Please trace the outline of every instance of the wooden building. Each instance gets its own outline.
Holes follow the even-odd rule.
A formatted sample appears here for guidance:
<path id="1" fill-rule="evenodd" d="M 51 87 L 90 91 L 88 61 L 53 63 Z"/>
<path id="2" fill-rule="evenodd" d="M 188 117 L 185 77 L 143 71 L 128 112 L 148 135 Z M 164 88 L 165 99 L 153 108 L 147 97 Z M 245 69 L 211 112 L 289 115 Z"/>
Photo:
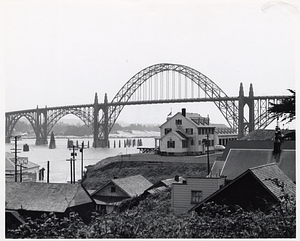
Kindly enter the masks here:
<path id="1" fill-rule="evenodd" d="M 205 152 L 207 150 L 206 145 L 207 136 L 209 140 L 209 147 L 212 152 L 214 150 L 214 146 L 216 142 L 215 127 L 209 124 L 209 117 L 203 117 L 198 114 L 192 113 L 186 113 L 186 109 L 183 108 L 181 112 L 176 113 L 174 116 L 167 118 L 167 121 L 160 126 L 160 153 L 163 155 L 198 155 Z"/>
<path id="2" fill-rule="evenodd" d="M 39 165 L 29 161 L 27 157 L 18 157 L 18 161 L 22 161 L 22 182 L 35 182 L 38 180 L 39 170 Z M 7 152 L 5 154 L 5 180 L 9 182 L 14 182 L 15 180 L 15 155 L 11 153 Z M 17 178 L 19 182 L 20 180 L 20 167 L 17 163 L 17 173 L 18 177 Z"/>
<path id="3" fill-rule="evenodd" d="M 5 210 L 17 211 L 23 217 L 27 216 L 33 219 L 40 217 L 44 213 L 54 212 L 57 216 L 61 217 L 68 216 L 72 212 L 76 212 L 81 216 L 84 221 L 88 222 L 90 213 L 95 210 L 95 203 L 84 187 L 80 184 L 52 183 L 26 182 L 6 182 Z"/>
<path id="4" fill-rule="evenodd" d="M 203 204 L 212 201 L 217 204 L 231 206 L 238 205 L 244 209 L 249 210 L 257 210 L 266 211 L 273 204 L 280 202 L 282 195 L 287 194 L 296 198 L 296 187 L 292 180 L 286 175 L 280 169 L 275 163 L 271 163 L 249 169 L 237 177 L 230 183 L 214 193 L 192 208 L 188 211 L 195 211 L 200 214 Z M 284 184 L 284 189 L 279 185 Z"/>
<path id="5" fill-rule="evenodd" d="M 124 178 L 116 178 L 111 180 L 107 183 L 91 194 L 96 204 L 96 210 L 105 213 L 109 213 L 113 211 L 123 200 L 131 198 L 136 197 L 144 193 L 144 191 L 154 185 L 141 175 L 135 175 L 137 176 L 132 176 Z"/>
<path id="6" fill-rule="evenodd" d="M 195 204 L 199 203 L 207 197 L 218 190 L 225 185 L 225 178 L 216 178 L 194 177 L 187 177 L 183 183 L 173 183 L 172 188 L 171 204 L 175 215 L 186 213 L 190 209 L 195 206 Z"/>

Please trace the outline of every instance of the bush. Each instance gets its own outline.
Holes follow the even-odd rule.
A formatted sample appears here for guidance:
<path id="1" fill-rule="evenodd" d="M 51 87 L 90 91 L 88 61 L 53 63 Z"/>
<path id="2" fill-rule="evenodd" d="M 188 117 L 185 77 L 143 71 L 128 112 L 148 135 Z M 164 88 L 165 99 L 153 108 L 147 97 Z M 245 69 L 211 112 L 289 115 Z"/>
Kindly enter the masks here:
<path id="1" fill-rule="evenodd" d="M 272 207 L 268 213 L 264 213 L 260 211 L 246 211 L 238 206 L 230 207 L 213 203 L 208 203 L 203 207 L 201 215 L 194 213 L 184 216 L 175 216 L 172 211 L 170 202 L 171 192 L 169 188 L 167 191 L 161 192 L 133 202 L 126 203 L 130 209 L 124 208 L 118 212 L 102 215 L 94 212 L 91 218 L 92 220 L 89 225 L 84 224 L 77 214 L 73 214 L 68 218 L 58 219 L 54 214 L 44 215 L 39 219 L 33 221 L 28 219 L 26 223 L 15 230 L 9 230 L 7 238 L 296 238 L 296 211 L 295 200 L 292 198 L 283 198 L 281 203 Z"/>

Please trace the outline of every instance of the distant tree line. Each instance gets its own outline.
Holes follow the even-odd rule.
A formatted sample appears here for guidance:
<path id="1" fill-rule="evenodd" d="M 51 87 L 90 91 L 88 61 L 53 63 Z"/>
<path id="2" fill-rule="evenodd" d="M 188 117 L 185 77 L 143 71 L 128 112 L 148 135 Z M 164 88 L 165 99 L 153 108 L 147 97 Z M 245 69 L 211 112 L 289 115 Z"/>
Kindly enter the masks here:
<path id="1" fill-rule="evenodd" d="M 63 136 L 85 136 L 94 134 L 92 132 L 86 125 L 82 124 L 67 124 L 63 122 L 58 122 L 53 128 L 52 130 L 54 134 L 54 135 Z M 132 132 L 133 130 L 142 131 L 159 131 L 159 126 L 157 125 L 149 125 L 135 124 L 131 124 L 127 126 L 122 127 L 119 123 L 115 123 L 111 132 L 111 133 L 115 133 L 119 131 Z M 34 134 L 33 128 L 32 128 L 31 124 L 24 121 L 18 121 L 15 126 L 14 128 L 16 132 L 28 133 L 29 134 Z"/>

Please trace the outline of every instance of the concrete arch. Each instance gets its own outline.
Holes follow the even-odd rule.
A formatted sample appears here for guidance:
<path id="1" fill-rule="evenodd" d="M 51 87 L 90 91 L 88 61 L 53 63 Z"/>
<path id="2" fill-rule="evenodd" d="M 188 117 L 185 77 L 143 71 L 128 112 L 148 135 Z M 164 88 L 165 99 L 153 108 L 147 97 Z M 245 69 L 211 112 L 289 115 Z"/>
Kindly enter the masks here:
<path id="1" fill-rule="evenodd" d="M 228 98 L 225 92 L 216 84 L 206 76 L 198 71 L 185 65 L 177 64 L 164 63 L 160 63 L 147 67 L 140 71 L 125 83 L 112 100 L 113 105 L 108 109 L 108 121 L 109 119 L 108 127 L 109 133 L 117 119 L 124 107 L 124 105 L 116 105 L 122 102 L 127 102 L 130 98 L 139 88 L 143 83 L 153 76 L 159 73 L 166 71 L 174 71 L 179 73 L 185 76 L 194 82 L 200 88 L 204 91 L 209 98 Z M 216 106 L 220 111 L 228 123 L 231 128 L 237 129 L 238 125 L 238 108 L 233 100 L 222 100 L 218 101 L 214 101 Z M 99 123 L 103 123 L 104 117 L 103 115 Z M 100 132 L 100 136 L 103 132 L 103 128 Z"/>

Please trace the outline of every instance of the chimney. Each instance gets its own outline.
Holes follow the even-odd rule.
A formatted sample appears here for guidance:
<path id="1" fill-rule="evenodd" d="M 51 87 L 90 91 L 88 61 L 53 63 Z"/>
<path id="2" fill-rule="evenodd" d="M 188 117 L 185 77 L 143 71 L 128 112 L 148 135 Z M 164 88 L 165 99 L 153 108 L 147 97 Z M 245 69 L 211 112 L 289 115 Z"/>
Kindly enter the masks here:
<path id="1" fill-rule="evenodd" d="M 185 118 L 186 116 L 186 109 L 184 108 L 182 108 L 182 114 Z"/>
<path id="2" fill-rule="evenodd" d="M 278 126 L 277 124 L 275 131 L 274 146 L 273 153 L 276 157 L 277 154 L 280 154 L 281 150 L 281 131 L 279 127 Z"/>
<path id="3" fill-rule="evenodd" d="M 177 182 L 179 182 L 179 176 L 177 175 L 175 175 L 174 180 Z"/>

